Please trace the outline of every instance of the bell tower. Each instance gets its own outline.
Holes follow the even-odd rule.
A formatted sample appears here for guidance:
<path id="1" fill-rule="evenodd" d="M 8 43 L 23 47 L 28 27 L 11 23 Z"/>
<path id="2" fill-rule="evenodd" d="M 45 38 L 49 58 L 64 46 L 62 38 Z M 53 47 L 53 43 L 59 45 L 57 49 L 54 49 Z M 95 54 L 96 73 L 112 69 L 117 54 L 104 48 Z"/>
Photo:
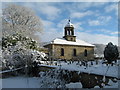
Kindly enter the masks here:
<path id="1" fill-rule="evenodd" d="M 64 28 L 64 34 L 63 38 L 67 39 L 65 40 L 76 42 L 76 36 L 74 36 L 74 27 L 72 23 L 71 24 L 70 19 Z"/>

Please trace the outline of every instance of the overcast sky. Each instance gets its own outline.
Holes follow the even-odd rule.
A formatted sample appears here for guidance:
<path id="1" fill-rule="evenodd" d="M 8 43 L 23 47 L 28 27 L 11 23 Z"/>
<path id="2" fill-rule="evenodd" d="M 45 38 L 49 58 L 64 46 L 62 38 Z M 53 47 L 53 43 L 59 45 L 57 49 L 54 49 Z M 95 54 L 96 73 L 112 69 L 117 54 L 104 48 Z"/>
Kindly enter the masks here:
<path id="1" fill-rule="evenodd" d="M 108 42 L 112 42 L 115 44 L 119 43 L 118 42 L 118 3 L 116 2 L 48 2 L 16 2 L 16 4 L 30 8 L 34 10 L 36 14 L 40 17 L 43 23 L 44 27 L 44 31 L 43 35 L 40 35 L 40 39 L 41 37 L 43 42 L 47 42 L 52 40 L 55 38 L 59 37 L 63 37 L 64 33 L 64 26 L 67 24 L 69 17 L 74 25 L 75 29 L 75 35 L 77 36 L 77 40 L 78 39 L 84 40 L 90 43 L 96 43 L 107 44 Z M 1 5 L 5 5 L 4 3 Z M 15 3 L 14 1 L 13 3 Z"/>

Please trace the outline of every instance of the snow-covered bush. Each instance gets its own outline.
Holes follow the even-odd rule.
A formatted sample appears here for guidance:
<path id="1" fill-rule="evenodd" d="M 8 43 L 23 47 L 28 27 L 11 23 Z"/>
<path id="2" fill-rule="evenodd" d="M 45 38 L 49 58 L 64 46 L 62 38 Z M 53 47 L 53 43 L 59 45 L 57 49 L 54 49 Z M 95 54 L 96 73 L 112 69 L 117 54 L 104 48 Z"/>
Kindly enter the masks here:
<path id="1" fill-rule="evenodd" d="M 40 78 L 41 78 L 43 79 L 39 82 L 41 83 L 40 87 L 43 88 L 66 88 L 65 84 L 68 82 L 70 82 L 70 80 L 71 76 L 69 71 L 60 69 L 54 69 L 52 70 L 51 70 L 47 72 L 40 72 L 39 75 L 40 73 Z"/>
<path id="2" fill-rule="evenodd" d="M 20 44 L 21 43 L 24 45 L 21 45 L 28 49 L 37 49 L 38 48 L 37 41 L 34 40 L 28 37 L 21 36 L 23 35 L 21 34 L 15 33 L 17 34 L 15 34 L 11 36 L 2 37 L 2 47 L 3 51 L 5 48 L 9 48 L 9 46 L 15 46 Z"/>
<path id="3" fill-rule="evenodd" d="M 37 51 L 37 47 L 39 46 L 36 45 L 36 41 L 35 41 L 31 39 L 26 37 L 22 37 L 21 35 L 17 34 L 13 37 L 13 36 L 6 37 L 2 39 L 3 44 L 2 47 L 2 59 L 3 67 L 6 67 L 10 69 L 15 68 L 22 67 L 26 65 L 30 65 L 29 66 L 34 62 L 40 62 L 42 60 L 46 60 L 46 54 L 42 52 Z"/>
<path id="4" fill-rule="evenodd" d="M 25 66 L 26 64 L 30 66 L 33 62 L 41 63 L 40 62 L 40 61 L 45 59 L 47 58 L 43 57 L 43 53 L 41 52 L 35 51 L 37 50 L 32 50 L 22 49 L 20 50 L 16 49 L 15 51 L 9 52 L 4 51 L 3 53 L 2 60 L 2 61 L 4 65 L 2 66 L 8 67 L 9 65 L 9 69 L 11 67 L 16 68 Z"/>
<path id="5" fill-rule="evenodd" d="M 47 55 L 45 53 L 37 51 L 38 50 L 32 50 L 31 52 L 33 60 L 34 61 L 41 63 L 40 62 L 40 61 L 45 60 L 47 60 Z"/>

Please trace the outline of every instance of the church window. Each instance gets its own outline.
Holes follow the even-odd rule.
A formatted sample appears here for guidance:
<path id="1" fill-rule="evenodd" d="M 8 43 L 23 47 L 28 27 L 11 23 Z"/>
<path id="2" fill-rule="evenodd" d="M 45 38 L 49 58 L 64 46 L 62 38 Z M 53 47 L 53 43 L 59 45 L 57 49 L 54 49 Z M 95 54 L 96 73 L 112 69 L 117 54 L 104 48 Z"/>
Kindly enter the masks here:
<path id="1" fill-rule="evenodd" d="M 84 55 L 86 58 L 87 56 L 87 50 L 85 48 Z"/>
<path id="2" fill-rule="evenodd" d="M 73 49 L 73 56 L 76 56 L 76 49 Z"/>
<path id="3" fill-rule="evenodd" d="M 64 56 L 64 50 L 65 49 L 61 48 L 61 56 Z"/>

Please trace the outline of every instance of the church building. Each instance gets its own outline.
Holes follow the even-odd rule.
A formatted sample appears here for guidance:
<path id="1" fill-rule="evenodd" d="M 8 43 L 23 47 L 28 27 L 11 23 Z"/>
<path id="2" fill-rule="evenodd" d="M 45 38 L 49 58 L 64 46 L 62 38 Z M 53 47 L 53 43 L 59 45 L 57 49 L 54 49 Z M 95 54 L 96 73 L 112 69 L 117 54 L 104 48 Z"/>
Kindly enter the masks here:
<path id="1" fill-rule="evenodd" d="M 74 60 L 92 60 L 94 57 L 94 45 L 91 44 L 81 40 L 76 39 L 76 36 L 74 34 L 74 26 L 70 21 L 70 19 L 64 28 L 64 36 L 61 38 L 57 38 L 52 41 L 46 45 L 43 46 L 46 48 L 48 48 L 48 54 L 51 59 L 59 59 Z"/>

